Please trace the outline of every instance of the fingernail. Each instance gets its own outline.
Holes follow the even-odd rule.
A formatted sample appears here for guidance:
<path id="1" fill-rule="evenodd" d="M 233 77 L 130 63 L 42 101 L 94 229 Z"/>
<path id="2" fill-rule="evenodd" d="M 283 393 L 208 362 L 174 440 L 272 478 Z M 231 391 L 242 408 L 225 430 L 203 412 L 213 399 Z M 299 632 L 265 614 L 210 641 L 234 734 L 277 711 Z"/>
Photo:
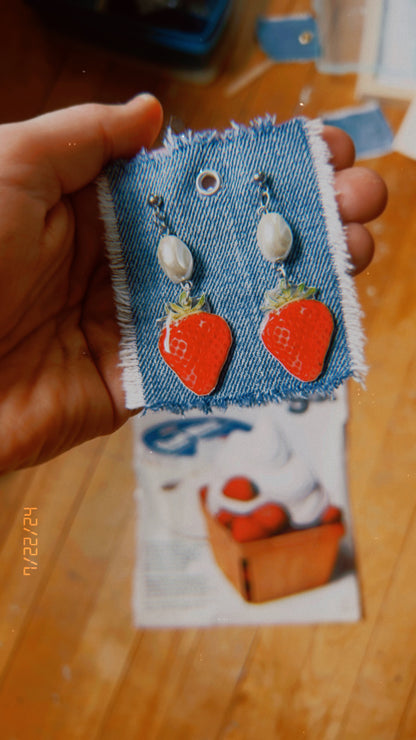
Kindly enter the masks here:
<path id="1" fill-rule="evenodd" d="M 132 99 L 127 102 L 131 102 L 138 99 L 143 102 L 146 103 L 148 102 L 154 104 L 152 103 L 156 102 L 160 104 L 158 100 L 152 93 L 148 92 L 142 92 L 131 98 Z"/>

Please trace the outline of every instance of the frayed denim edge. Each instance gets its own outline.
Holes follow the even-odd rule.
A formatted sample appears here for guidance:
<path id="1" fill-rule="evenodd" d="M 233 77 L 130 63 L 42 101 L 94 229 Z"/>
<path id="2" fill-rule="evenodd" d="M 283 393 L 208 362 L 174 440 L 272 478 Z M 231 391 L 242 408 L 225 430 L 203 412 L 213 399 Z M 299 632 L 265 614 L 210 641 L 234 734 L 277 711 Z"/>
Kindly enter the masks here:
<path id="1" fill-rule="evenodd" d="M 143 148 L 139 151 L 139 156 L 145 159 L 156 161 L 161 161 L 171 152 L 177 150 L 182 150 L 190 146 L 199 145 L 205 145 L 213 141 L 224 141 L 231 140 L 243 133 L 251 134 L 255 137 L 259 133 L 265 133 L 274 129 L 276 125 L 276 116 L 267 113 L 264 117 L 257 117 L 251 121 L 248 125 L 241 124 L 231 121 L 231 127 L 220 131 L 216 130 L 194 131 L 189 129 L 179 134 L 174 133 L 170 127 L 166 131 L 163 141 L 162 147 L 158 149 L 150 150 Z"/>
<path id="2" fill-rule="evenodd" d="M 236 406 L 248 408 L 269 403 L 279 403 L 296 399 L 312 400 L 320 399 L 324 400 L 333 397 L 334 392 L 350 377 L 350 373 L 346 373 L 343 377 L 338 378 L 336 382 L 328 383 L 323 387 L 318 388 L 313 388 L 295 394 L 281 393 L 277 390 L 273 391 L 244 394 L 232 399 L 228 398 L 216 399 L 215 396 L 200 397 L 196 397 L 193 402 L 185 407 L 174 402 L 159 403 L 150 405 L 143 409 L 143 416 L 149 411 L 168 411 L 177 414 L 183 415 L 191 410 L 197 409 L 203 413 L 208 414 L 219 410 L 224 411 L 231 407 Z"/>
<path id="3" fill-rule="evenodd" d="M 347 345 L 351 363 L 352 377 L 363 386 L 368 367 L 365 362 L 364 354 L 365 338 L 361 322 L 362 312 L 360 308 L 354 281 L 350 273 L 351 263 L 346 241 L 345 230 L 341 221 L 335 196 L 334 181 L 334 172 L 330 162 L 330 154 L 328 146 L 322 137 L 323 122 L 319 119 L 302 119 L 302 121 L 311 152 L 324 213 L 328 237 L 328 242 L 338 280 L 344 317 Z"/>
<path id="4" fill-rule="evenodd" d="M 115 302 L 117 319 L 121 334 L 119 353 L 125 399 L 126 409 L 137 409 L 145 405 L 145 400 L 142 377 L 140 372 L 135 329 L 131 309 L 127 278 L 125 270 L 113 201 L 109 184 L 106 176 L 102 175 L 96 180 L 98 200 L 101 217 L 104 223 L 106 252 L 110 265 L 113 291 Z"/>

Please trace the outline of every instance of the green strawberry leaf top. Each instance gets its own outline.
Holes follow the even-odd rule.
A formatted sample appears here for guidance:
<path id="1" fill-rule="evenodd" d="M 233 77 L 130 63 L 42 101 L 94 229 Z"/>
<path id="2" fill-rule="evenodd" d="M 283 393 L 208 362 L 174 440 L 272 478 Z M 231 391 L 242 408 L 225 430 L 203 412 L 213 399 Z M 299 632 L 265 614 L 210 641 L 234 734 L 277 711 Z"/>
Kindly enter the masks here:
<path id="1" fill-rule="evenodd" d="M 283 278 L 275 288 L 265 291 L 264 298 L 264 302 L 261 308 L 264 311 L 278 310 L 284 305 L 291 302 L 312 297 L 316 292 L 316 288 L 312 287 L 308 287 L 303 283 L 296 285 L 289 283 Z"/>
<path id="2" fill-rule="evenodd" d="M 175 321 L 179 320 L 187 316 L 200 312 L 206 303 L 206 299 L 205 294 L 202 294 L 198 300 L 194 303 L 193 299 L 190 296 L 188 291 L 182 290 L 177 303 L 167 303 L 165 306 L 166 315 L 158 321 L 166 321 L 164 320 Z"/>

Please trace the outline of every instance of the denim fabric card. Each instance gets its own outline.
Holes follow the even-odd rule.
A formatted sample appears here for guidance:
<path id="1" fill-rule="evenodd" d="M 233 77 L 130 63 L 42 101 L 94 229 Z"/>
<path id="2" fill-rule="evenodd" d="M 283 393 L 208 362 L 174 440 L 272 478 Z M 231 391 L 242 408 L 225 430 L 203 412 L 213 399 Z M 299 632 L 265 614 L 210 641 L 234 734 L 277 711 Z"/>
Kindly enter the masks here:
<path id="1" fill-rule="evenodd" d="M 122 340 L 120 353 L 127 407 L 182 412 L 194 407 L 208 412 L 212 407 L 247 406 L 290 398 L 328 396 L 351 375 L 361 381 L 365 373 L 360 311 L 349 265 L 344 232 L 337 209 L 329 151 L 321 136 L 322 122 L 297 118 L 278 126 L 270 116 L 246 126 L 233 125 L 224 132 L 209 131 L 176 135 L 169 132 L 162 149 L 140 152 L 133 160 L 113 162 L 99 180 L 98 187 Z M 278 246 L 290 239 L 284 262 L 269 255 L 278 235 Z M 157 246 L 169 234 L 167 253 L 163 256 Z M 265 215 L 271 222 L 258 234 L 259 223 Z M 322 352 L 320 370 L 313 369 L 316 355 Z M 206 379 L 217 362 L 216 380 Z M 206 296 L 207 304 L 201 308 L 200 296 Z M 164 324 L 157 320 L 169 314 Z"/>

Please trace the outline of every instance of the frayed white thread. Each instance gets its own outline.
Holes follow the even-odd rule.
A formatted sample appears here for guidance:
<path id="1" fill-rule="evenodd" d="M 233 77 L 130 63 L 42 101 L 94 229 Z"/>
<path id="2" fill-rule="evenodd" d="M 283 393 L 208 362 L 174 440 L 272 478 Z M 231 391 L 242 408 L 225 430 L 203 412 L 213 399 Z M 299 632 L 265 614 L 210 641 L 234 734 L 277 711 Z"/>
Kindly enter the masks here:
<path id="1" fill-rule="evenodd" d="M 157 149 L 149 150 L 143 147 L 137 155 L 145 160 L 152 160 L 156 162 L 161 162 L 171 153 L 176 150 L 182 150 L 193 145 L 198 145 L 205 146 L 213 141 L 225 141 L 234 139 L 243 133 L 254 136 L 261 132 L 262 133 L 272 132 L 276 124 L 276 115 L 266 114 L 262 117 L 258 117 L 250 121 L 249 125 L 239 124 L 234 121 L 230 121 L 230 128 L 220 131 L 216 130 L 194 131 L 190 129 L 178 134 L 173 132 L 172 128 L 168 127 L 165 131 L 162 146 Z"/>
<path id="2" fill-rule="evenodd" d="M 269 114 L 262 117 L 257 117 L 250 121 L 249 125 L 239 124 L 234 121 L 230 121 L 230 127 L 221 131 L 215 130 L 195 131 L 188 129 L 178 134 L 173 132 L 172 128 L 168 127 L 165 132 L 162 147 L 156 150 L 149 152 L 144 149 L 141 150 L 140 155 L 154 159 L 166 156 L 166 152 L 185 148 L 189 146 L 197 144 L 206 145 L 214 140 L 221 141 L 232 140 L 242 133 L 255 135 L 259 132 L 263 132 L 269 130 L 271 132 L 276 124 L 276 116 Z"/>
<path id="3" fill-rule="evenodd" d="M 108 181 L 102 174 L 97 180 L 97 190 L 101 216 L 104 222 L 105 232 L 106 251 L 109 261 L 111 270 L 113 291 L 115 299 L 117 318 L 121 333 L 120 352 L 120 363 L 123 371 L 122 376 L 126 407 L 128 409 L 135 409 L 145 406 L 145 400 L 142 377 L 140 372 L 135 330 L 131 310 L 129 292 L 123 259 L 114 206 Z"/>
<path id="4" fill-rule="evenodd" d="M 364 357 L 365 336 L 363 331 L 361 319 L 362 315 L 353 278 L 350 274 L 351 264 L 347 246 L 345 232 L 340 219 L 334 188 L 334 173 L 330 163 L 330 153 L 327 145 L 322 138 L 323 122 L 319 119 L 311 120 L 303 119 L 306 133 L 316 167 L 316 172 L 325 218 L 330 248 L 339 282 L 342 306 L 345 320 L 346 339 L 351 361 L 353 377 L 363 384 L 368 370 Z"/>

